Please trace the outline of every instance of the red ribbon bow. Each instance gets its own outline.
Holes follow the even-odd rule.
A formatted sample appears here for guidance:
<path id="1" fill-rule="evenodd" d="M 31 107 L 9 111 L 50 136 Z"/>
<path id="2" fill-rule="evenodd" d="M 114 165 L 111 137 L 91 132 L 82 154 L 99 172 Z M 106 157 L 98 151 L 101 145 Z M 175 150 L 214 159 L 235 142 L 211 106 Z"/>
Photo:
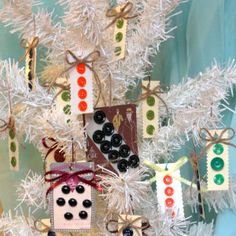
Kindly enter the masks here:
<path id="1" fill-rule="evenodd" d="M 47 191 L 46 196 L 55 188 L 64 182 L 66 182 L 70 180 L 70 179 L 77 178 L 79 183 L 80 182 L 81 182 L 90 186 L 94 188 L 99 191 L 100 191 L 99 185 L 97 183 L 96 175 L 94 171 L 90 169 L 87 169 L 78 171 L 71 173 L 69 173 L 65 171 L 58 170 L 54 169 L 56 170 L 52 170 L 45 173 L 45 181 L 48 182 L 56 182 L 49 187 Z M 91 174 L 91 175 L 90 179 L 87 179 L 81 176 L 85 175 L 86 174 Z M 50 178 L 46 178 L 46 176 L 50 175 L 54 175 L 54 174 L 58 175 L 58 176 Z"/>

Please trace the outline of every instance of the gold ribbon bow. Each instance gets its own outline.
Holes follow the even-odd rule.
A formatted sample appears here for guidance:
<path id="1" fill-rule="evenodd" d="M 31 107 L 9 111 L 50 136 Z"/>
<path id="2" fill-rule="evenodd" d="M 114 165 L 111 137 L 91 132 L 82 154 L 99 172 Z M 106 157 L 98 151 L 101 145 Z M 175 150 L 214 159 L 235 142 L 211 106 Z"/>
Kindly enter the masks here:
<path id="1" fill-rule="evenodd" d="M 189 159 L 185 156 L 184 156 L 179 159 L 179 160 L 172 164 L 172 167 L 168 169 L 169 170 L 164 169 L 156 164 L 153 163 L 147 160 L 144 160 L 143 164 L 152 169 L 159 172 L 164 175 L 170 175 L 175 179 L 189 186 L 191 186 L 197 189 L 197 188 L 196 184 L 193 184 L 192 181 L 190 181 L 182 177 L 174 176 L 173 173 L 177 170 L 181 168 L 188 160 Z M 156 177 L 153 177 L 149 180 L 151 184 L 152 183 L 156 181 Z M 203 192 L 207 191 L 206 189 L 202 189 Z"/>
<path id="2" fill-rule="evenodd" d="M 227 128 L 223 129 L 219 136 L 213 136 L 208 129 L 204 128 L 201 128 L 199 133 L 199 137 L 203 140 L 207 142 L 209 142 L 200 154 L 200 158 L 202 158 L 207 151 L 211 146 L 215 144 L 220 143 L 231 146 L 235 148 L 236 148 L 236 145 L 232 143 L 228 142 L 231 140 L 235 137 L 235 133 L 234 129 L 230 128 Z M 224 134 L 227 132 L 229 133 L 229 137 L 228 138 L 224 138 Z M 204 138 L 204 134 L 206 134 L 206 135 Z"/>
<path id="3" fill-rule="evenodd" d="M 22 39 L 20 42 L 20 46 L 25 49 L 25 52 L 23 56 L 21 57 L 20 57 L 19 61 L 22 61 L 27 55 L 28 53 L 29 55 L 30 50 L 31 50 L 37 47 L 39 42 L 39 37 L 34 37 L 32 41 L 31 40 L 31 44 L 27 39 Z"/>
<path id="4" fill-rule="evenodd" d="M 7 130 L 7 129 L 11 129 L 15 130 L 15 120 L 13 116 L 10 116 L 8 121 L 4 121 L 3 119 L 0 119 L 0 121 L 4 124 L 0 126 L 0 132 L 3 132 Z"/>
<path id="5" fill-rule="evenodd" d="M 149 224 L 147 219 L 142 216 L 141 218 L 141 216 L 134 219 L 133 220 L 128 218 L 127 214 L 124 219 L 121 215 L 118 215 L 118 218 L 122 221 L 120 222 L 117 220 L 110 220 L 106 223 L 106 227 L 107 231 L 113 234 L 114 233 L 118 233 L 118 235 L 121 235 L 122 231 L 127 228 L 133 229 L 136 233 L 139 236 L 141 236 L 141 233 L 140 235 L 139 230 L 143 230 L 142 231 L 150 227 L 150 224 Z M 118 229 L 116 230 L 111 230 L 109 227 L 110 224 L 117 224 L 122 226 Z M 141 227 L 133 225 L 138 221 L 144 219 L 145 222 L 144 223 L 143 222 Z"/>
<path id="6" fill-rule="evenodd" d="M 158 85 L 152 89 L 150 89 L 150 86 L 146 86 L 148 87 L 142 85 L 142 87 L 146 92 L 145 91 L 142 95 L 141 93 L 141 97 L 136 101 L 141 101 L 146 99 L 150 96 L 153 95 L 159 99 L 164 105 L 166 109 L 167 113 L 168 115 L 169 113 L 168 107 L 167 105 L 163 99 L 161 98 L 159 94 L 163 92 L 162 91 L 160 85 Z"/>
<path id="7" fill-rule="evenodd" d="M 106 17 L 114 17 L 114 19 L 106 26 L 104 30 L 105 30 L 115 23 L 118 19 L 122 18 L 126 20 L 134 18 L 135 18 L 139 15 L 129 16 L 128 15 L 131 11 L 133 7 L 133 3 L 129 2 L 128 2 L 121 8 L 120 12 L 118 12 L 114 9 L 111 9 L 107 10 L 106 15 Z"/>

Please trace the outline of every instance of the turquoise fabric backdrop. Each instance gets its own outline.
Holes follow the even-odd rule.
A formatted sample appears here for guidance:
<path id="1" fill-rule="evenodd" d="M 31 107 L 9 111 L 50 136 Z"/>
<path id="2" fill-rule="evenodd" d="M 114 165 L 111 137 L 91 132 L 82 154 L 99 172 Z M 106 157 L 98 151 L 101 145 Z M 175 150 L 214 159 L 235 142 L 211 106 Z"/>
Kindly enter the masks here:
<path id="1" fill-rule="evenodd" d="M 177 8 L 176 12 L 181 11 L 182 13 L 172 18 L 172 25 L 178 27 L 172 34 L 174 38 L 162 44 L 160 48 L 160 52 L 157 57 L 153 59 L 154 68 L 153 77 L 160 80 L 165 83 L 176 84 L 181 81 L 183 77 L 190 76 L 192 77 L 211 65 L 214 59 L 221 63 L 226 63 L 229 59 L 236 58 L 236 17 L 235 13 L 236 7 L 236 0 L 189 0 L 188 3 L 182 4 Z M 16 206 L 15 197 L 15 186 L 27 172 L 29 168 L 41 174 L 42 170 L 42 164 L 40 154 L 30 145 L 21 148 L 21 169 L 19 173 L 10 172 L 8 162 L 7 147 L 6 142 L 2 142 L 0 146 L 0 158 L 1 162 L 0 169 L 0 199 L 2 200 L 5 209 L 12 209 Z M 22 55 L 23 51 L 19 46 L 19 41 L 16 35 L 10 35 L 9 30 L 0 25 L 0 59 L 5 59 L 9 57 L 17 59 Z M 236 215 L 230 211 L 226 211 L 218 215 L 216 222 L 215 236 L 236 236 L 236 226 L 234 223 L 236 219 Z M 236 119 L 231 112 L 226 112 L 224 119 L 227 126 L 236 127 Z M 230 167 L 231 173 L 236 173 L 236 167 L 235 150 L 230 149 L 231 162 Z M 46 8 L 53 9 L 54 5 L 54 1 L 48 1 L 44 0 Z M 235 107 L 235 98 L 231 100 L 231 109 Z M 190 171 L 187 167 L 184 171 L 188 174 Z M 185 153 L 184 148 L 180 153 Z"/>

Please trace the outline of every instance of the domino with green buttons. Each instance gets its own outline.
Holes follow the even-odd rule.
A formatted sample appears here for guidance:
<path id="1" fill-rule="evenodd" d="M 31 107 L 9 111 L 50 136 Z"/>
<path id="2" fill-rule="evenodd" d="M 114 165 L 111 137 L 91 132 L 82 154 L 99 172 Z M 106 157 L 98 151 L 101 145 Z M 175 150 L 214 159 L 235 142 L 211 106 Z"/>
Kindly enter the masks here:
<path id="1" fill-rule="evenodd" d="M 69 117 L 71 114 L 71 107 L 70 103 L 71 99 L 71 95 L 69 90 L 63 90 L 57 97 L 56 103 L 56 107 L 57 111 L 61 113 L 61 112 L 65 115 Z M 67 82 L 68 81 L 64 78 L 58 78 L 57 81 L 57 83 L 63 84 Z M 57 94 L 60 90 L 60 88 L 57 88 Z"/>
<path id="2" fill-rule="evenodd" d="M 10 169 L 13 171 L 19 171 L 19 145 L 17 139 L 16 134 L 14 129 L 9 129 L 8 132 L 8 145 L 9 157 L 9 161 Z"/>
<path id="3" fill-rule="evenodd" d="M 214 144 L 208 149 L 207 154 L 207 189 L 210 191 L 215 191 L 228 190 L 229 188 L 229 158 L 228 145 L 226 145 L 222 143 L 216 143 L 218 144 Z M 222 130 L 210 130 L 210 132 L 213 136 L 221 134 Z M 228 136 L 228 132 L 225 132 L 223 138 L 227 138 Z M 206 143 L 207 146 L 210 143 Z"/>
<path id="4" fill-rule="evenodd" d="M 158 130 L 159 114 L 159 103 L 158 99 L 154 96 L 151 95 L 144 100 L 142 102 L 142 108 L 143 128 L 143 138 L 153 138 Z M 149 83 L 149 81 L 142 81 L 142 85 L 145 87 L 149 86 L 147 85 L 149 84 L 151 90 L 152 89 L 153 89 L 159 85 L 161 83 L 158 81 L 150 81 L 150 84 Z M 146 93 L 146 89 L 142 89 L 142 94 Z"/>
<path id="5" fill-rule="evenodd" d="M 127 27 L 127 23 L 128 23 L 127 19 L 121 18 L 120 18 L 116 20 L 115 25 L 113 40 L 114 44 L 113 53 L 113 61 L 116 61 L 124 58 L 125 56 L 126 37 Z M 114 11 L 119 12 L 120 12 L 124 4 L 123 4 L 114 8 Z"/>

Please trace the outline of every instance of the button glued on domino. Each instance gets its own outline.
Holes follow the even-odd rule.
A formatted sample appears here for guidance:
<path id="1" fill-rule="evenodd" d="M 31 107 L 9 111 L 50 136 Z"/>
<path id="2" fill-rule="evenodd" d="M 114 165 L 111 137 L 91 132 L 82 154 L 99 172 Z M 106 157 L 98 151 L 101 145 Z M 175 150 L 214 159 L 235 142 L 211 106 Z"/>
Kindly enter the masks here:
<path id="1" fill-rule="evenodd" d="M 93 112 L 93 73 L 85 64 L 81 63 L 72 68 L 70 72 L 71 92 L 71 110 L 72 114 L 76 114 L 76 115 L 80 114 L 91 113 Z"/>

